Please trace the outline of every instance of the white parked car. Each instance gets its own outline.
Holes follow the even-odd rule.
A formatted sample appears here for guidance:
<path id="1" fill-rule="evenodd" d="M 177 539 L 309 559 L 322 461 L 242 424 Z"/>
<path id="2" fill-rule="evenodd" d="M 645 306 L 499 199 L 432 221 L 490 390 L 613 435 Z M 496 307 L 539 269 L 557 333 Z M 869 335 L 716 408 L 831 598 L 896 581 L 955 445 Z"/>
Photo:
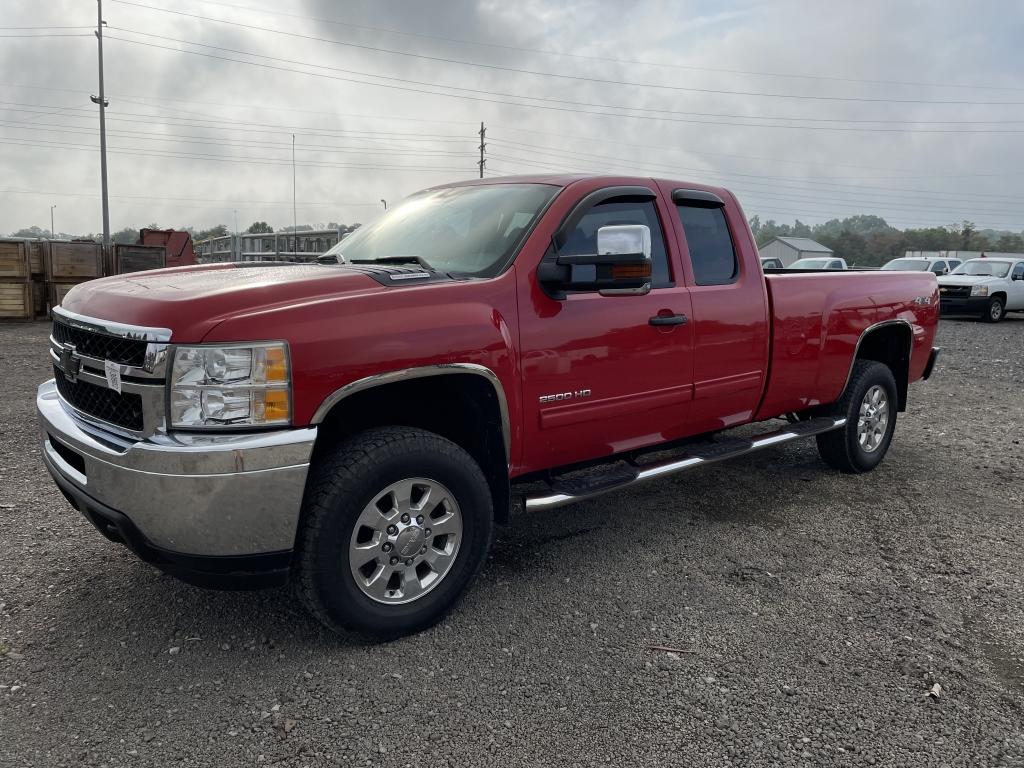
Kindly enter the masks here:
<path id="1" fill-rule="evenodd" d="M 833 257 L 816 257 L 812 258 L 805 258 L 797 260 L 787 267 L 787 269 L 794 270 L 847 270 L 848 266 L 844 259 Z"/>
<path id="2" fill-rule="evenodd" d="M 1007 311 L 1024 311 L 1024 258 L 1011 259 L 1005 258 L 976 258 L 965 262 L 950 274 L 938 278 L 940 298 L 940 307 L 942 315 L 972 315 L 988 322 L 997 322 L 1002 319 Z"/>
<path id="3" fill-rule="evenodd" d="M 881 270 L 892 271 L 930 271 L 937 275 L 947 275 L 963 263 L 961 259 L 947 258 L 907 257 L 902 257 L 890 261 L 881 267 Z"/>

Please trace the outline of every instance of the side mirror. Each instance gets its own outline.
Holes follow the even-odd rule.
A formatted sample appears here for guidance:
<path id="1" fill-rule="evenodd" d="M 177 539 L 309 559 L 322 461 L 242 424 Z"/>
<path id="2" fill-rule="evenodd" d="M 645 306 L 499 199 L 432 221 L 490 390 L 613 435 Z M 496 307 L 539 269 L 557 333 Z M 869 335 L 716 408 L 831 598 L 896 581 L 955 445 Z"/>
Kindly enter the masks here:
<path id="1" fill-rule="evenodd" d="M 566 291 L 597 291 L 604 295 L 643 295 L 651 290 L 652 265 L 650 229 L 645 225 L 609 225 L 598 229 L 596 236 L 596 254 L 557 255 L 554 259 L 545 261 L 538 269 L 538 279 L 548 287 L 560 293 Z"/>
<path id="2" fill-rule="evenodd" d="M 1015 273 L 1012 277 L 1013 280 L 1022 281 L 1024 281 L 1024 273 Z"/>

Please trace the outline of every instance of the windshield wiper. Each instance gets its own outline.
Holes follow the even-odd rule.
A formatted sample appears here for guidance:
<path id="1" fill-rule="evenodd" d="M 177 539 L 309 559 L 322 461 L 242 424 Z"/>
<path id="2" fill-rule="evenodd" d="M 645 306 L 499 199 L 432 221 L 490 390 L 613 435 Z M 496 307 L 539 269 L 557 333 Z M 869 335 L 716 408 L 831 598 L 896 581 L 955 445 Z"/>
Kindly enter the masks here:
<path id="1" fill-rule="evenodd" d="M 360 264 L 393 264 L 397 265 L 404 264 L 416 264 L 425 270 L 432 272 L 436 271 L 430 264 L 418 256 L 411 255 L 405 256 L 391 256 L 374 259 L 350 259 L 347 263 Z"/>

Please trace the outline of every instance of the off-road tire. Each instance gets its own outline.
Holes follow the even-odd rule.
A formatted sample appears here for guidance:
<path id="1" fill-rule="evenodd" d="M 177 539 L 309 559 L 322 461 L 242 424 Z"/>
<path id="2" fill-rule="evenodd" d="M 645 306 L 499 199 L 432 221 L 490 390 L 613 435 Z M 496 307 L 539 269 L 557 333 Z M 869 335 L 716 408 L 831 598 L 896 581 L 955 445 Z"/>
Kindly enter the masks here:
<path id="1" fill-rule="evenodd" d="M 828 465 L 845 473 L 857 474 L 872 470 L 882 461 L 889 447 L 896 424 L 898 405 L 898 396 L 895 380 L 890 368 L 881 362 L 869 360 L 856 360 L 847 386 L 841 398 L 828 413 L 833 416 L 847 418 L 846 424 L 842 428 L 818 435 L 816 439 L 820 456 Z M 861 447 L 858 435 L 858 426 L 861 404 L 869 390 L 876 385 L 882 387 L 888 400 L 888 421 L 884 435 L 878 447 L 868 453 Z"/>
<path id="2" fill-rule="evenodd" d="M 386 427 L 366 431 L 345 439 L 318 459 L 312 470 L 303 507 L 293 562 L 292 583 L 302 603 L 324 626 L 337 633 L 349 631 L 385 639 L 419 631 L 437 623 L 456 603 L 482 566 L 490 547 L 493 534 L 492 496 L 484 475 L 472 457 L 458 445 L 434 433 L 407 427 Z M 460 507 L 463 528 L 461 543 L 453 565 L 436 587 L 411 603 L 394 605 L 376 602 L 362 592 L 350 572 L 349 549 L 354 525 L 366 505 L 390 484 L 409 477 L 431 478 L 448 488 Z"/>

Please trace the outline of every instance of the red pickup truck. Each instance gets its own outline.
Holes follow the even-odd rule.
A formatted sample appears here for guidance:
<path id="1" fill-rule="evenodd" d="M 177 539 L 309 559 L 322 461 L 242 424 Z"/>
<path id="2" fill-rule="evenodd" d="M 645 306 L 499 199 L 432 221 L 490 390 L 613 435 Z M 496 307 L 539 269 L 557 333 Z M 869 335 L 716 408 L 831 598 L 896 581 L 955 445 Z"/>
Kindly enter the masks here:
<path id="1" fill-rule="evenodd" d="M 158 567 L 193 583 L 223 587 L 291 582 L 306 607 L 328 627 L 386 635 L 418 630 L 439 619 L 463 593 L 486 557 L 496 523 L 507 522 L 512 507 L 545 510 L 800 438 L 815 437 L 824 462 L 847 473 L 867 472 L 883 460 L 912 381 L 929 377 L 936 360 L 937 284 L 932 273 L 830 272 L 766 274 L 736 197 L 724 189 L 650 178 L 537 176 L 458 183 L 421 192 L 341 242 L 316 265 L 219 264 L 130 274 L 80 284 L 55 311 L 50 353 L 55 373 L 37 392 L 45 464 L 66 497 L 104 534 Z M 726 429 L 782 417 L 783 423 L 736 437 Z"/>

